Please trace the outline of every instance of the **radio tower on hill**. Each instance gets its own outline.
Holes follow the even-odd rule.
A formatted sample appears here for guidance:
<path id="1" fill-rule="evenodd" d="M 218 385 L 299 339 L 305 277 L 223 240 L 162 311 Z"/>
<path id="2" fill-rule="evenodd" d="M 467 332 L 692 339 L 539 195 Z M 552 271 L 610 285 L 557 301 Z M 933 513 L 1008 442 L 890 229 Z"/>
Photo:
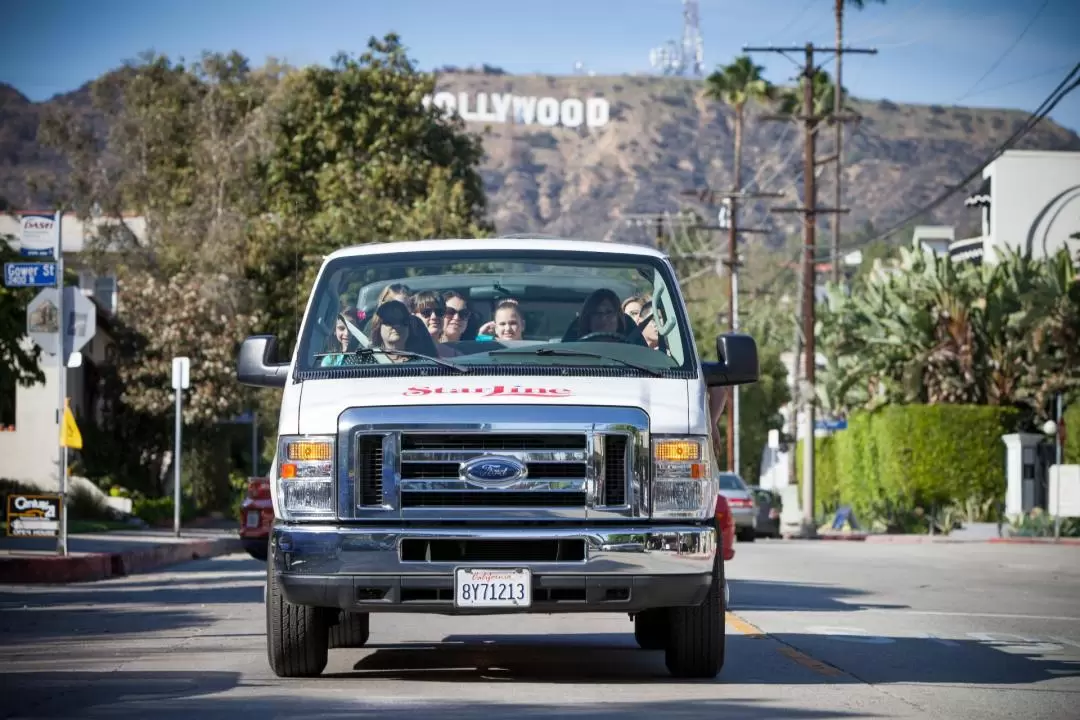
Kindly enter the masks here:
<path id="1" fill-rule="evenodd" d="M 671 40 L 650 51 L 650 64 L 656 70 L 666 75 L 689 75 L 697 77 L 703 76 L 705 71 L 704 64 L 703 39 L 700 30 L 698 0 L 683 0 L 683 32 L 680 44 Z"/>

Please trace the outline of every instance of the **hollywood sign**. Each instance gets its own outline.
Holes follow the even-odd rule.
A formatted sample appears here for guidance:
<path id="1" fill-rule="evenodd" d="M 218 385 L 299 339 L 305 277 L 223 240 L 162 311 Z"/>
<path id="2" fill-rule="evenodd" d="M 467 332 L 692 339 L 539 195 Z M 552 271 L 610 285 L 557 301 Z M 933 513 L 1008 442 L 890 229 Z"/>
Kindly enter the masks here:
<path id="1" fill-rule="evenodd" d="M 426 108 L 433 104 L 449 115 L 456 114 L 467 122 L 508 123 L 553 127 L 559 125 L 570 128 L 576 128 L 584 125 L 591 128 L 607 125 L 610 120 L 610 104 L 606 98 L 596 97 L 583 99 L 575 98 L 558 99 L 551 97 L 517 96 L 509 93 L 476 93 L 474 100 L 467 92 L 452 93 L 444 91 L 423 97 L 423 103 Z"/>

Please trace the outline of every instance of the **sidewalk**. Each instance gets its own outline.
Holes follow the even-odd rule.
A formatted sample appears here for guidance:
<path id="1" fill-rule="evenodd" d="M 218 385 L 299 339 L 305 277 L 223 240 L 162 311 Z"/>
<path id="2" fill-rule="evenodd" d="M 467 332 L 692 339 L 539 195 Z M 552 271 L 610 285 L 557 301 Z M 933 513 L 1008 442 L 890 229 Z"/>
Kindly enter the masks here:
<path id="1" fill-rule="evenodd" d="M 68 556 L 62 557 L 56 553 L 57 538 L 33 538 L 0 536 L 0 584 L 60 583 L 87 582 L 153 571 L 172 564 L 243 551 L 236 527 L 214 527 L 210 528 L 181 528 L 181 538 L 175 537 L 171 530 L 139 529 L 70 535 L 68 539 Z"/>

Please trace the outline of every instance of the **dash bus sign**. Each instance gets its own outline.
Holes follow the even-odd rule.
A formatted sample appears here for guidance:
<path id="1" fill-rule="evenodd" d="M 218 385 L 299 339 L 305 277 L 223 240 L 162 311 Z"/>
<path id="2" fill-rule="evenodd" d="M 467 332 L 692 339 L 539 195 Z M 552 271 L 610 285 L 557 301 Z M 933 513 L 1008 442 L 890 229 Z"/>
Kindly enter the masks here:
<path id="1" fill-rule="evenodd" d="M 56 220 L 55 215 L 29 214 L 22 216 L 20 232 L 20 252 L 24 257 L 47 258 L 53 258 L 56 244 Z"/>
<path id="2" fill-rule="evenodd" d="M 29 537 L 55 537 L 59 534 L 61 506 L 60 495 L 54 494 L 31 495 L 27 494 L 12 494 L 8 496 L 6 523 L 7 535 Z"/>

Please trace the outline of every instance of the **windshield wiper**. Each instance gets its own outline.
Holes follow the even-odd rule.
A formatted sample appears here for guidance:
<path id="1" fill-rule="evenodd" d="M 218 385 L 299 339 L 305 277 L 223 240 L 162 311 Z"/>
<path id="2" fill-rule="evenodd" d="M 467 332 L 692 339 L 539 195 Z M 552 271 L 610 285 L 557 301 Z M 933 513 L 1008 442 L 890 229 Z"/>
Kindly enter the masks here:
<path id="1" fill-rule="evenodd" d="M 363 358 L 372 358 L 375 354 L 390 355 L 396 355 L 413 358 L 419 358 L 429 360 L 441 366 L 446 367 L 460 373 L 469 373 L 469 369 L 467 368 L 439 358 L 416 352 L 403 350 L 388 350 L 384 348 L 372 346 L 372 347 L 362 347 L 355 350 L 353 355 Z"/>
<path id="2" fill-rule="evenodd" d="M 492 355 L 525 355 L 579 357 L 585 357 L 608 360 L 642 371 L 656 377 L 663 377 L 662 371 L 615 357 L 592 352 L 570 349 L 560 349 L 544 347 L 536 349 L 505 349 L 493 352 Z"/>

